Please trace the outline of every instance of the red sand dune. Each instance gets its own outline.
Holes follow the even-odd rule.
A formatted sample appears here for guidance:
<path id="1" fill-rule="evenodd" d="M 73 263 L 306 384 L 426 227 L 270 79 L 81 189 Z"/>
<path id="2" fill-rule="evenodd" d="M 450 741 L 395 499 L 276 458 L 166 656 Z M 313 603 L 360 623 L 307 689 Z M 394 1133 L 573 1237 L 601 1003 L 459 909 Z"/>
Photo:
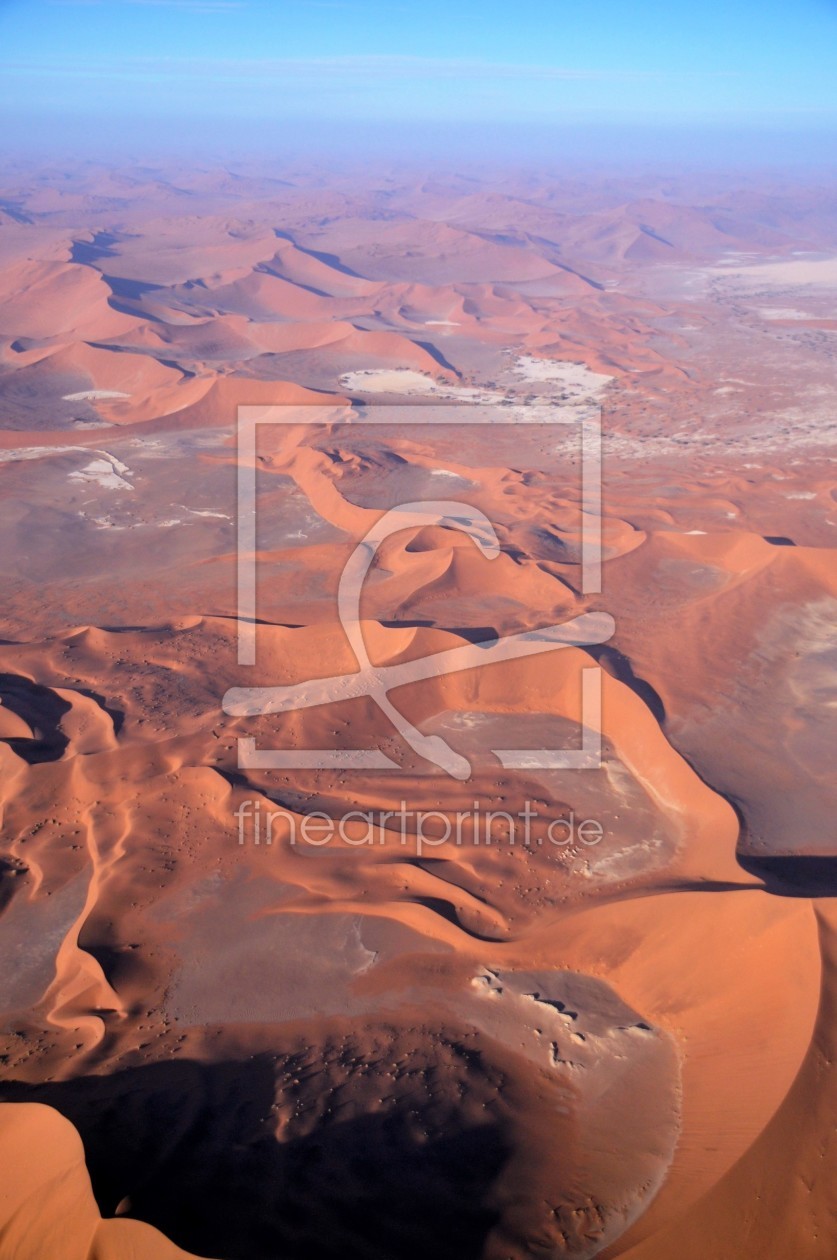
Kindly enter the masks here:
<path id="1" fill-rule="evenodd" d="M 0 1149 L 4 1154 L 4 1176 L 0 1199 L 0 1245 L 10 1254 L 34 1260 L 48 1255 L 51 1260 L 108 1260 L 129 1256 L 138 1260 L 174 1260 L 188 1255 L 147 1225 L 131 1220 L 102 1220 L 94 1199 L 85 1165 L 82 1143 L 70 1124 L 50 1108 L 32 1104 L 0 1106 Z"/>

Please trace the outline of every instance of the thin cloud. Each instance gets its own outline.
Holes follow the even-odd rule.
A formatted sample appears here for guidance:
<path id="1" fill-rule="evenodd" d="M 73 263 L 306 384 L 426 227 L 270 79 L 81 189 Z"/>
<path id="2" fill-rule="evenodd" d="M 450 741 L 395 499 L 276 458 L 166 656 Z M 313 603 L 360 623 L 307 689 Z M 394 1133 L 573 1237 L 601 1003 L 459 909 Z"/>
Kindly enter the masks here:
<path id="1" fill-rule="evenodd" d="M 233 10 L 239 10 L 248 7 L 244 0 L 121 0 L 125 5 L 148 7 L 160 7 L 186 9 L 198 12 L 221 12 Z"/>
<path id="2" fill-rule="evenodd" d="M 696 72 L 692 76 L 677 72 L 620 68 L 568 67 L 488 62 L 465 59 L 428 58 L 398 55 L 354 56 L 299 58 L 223 58 L 143 57 L 68 62 L 50 61 L 7 63 L 7 69 L 76 75 L 183 77 L 293 79 L 330 78 L 336 80 L 440 80 L 479 81 L 518 80 L 546 82 L 579 81 L 607 82 L 656 81 L 689 78 L 737 78 L 730 72 Z M 182 6 L 187 0 L 123 0 L 129 4 Z M 188 0 L 188 6 L 195 10 L 210 0 Z"/>
<path id="3" fill-rule="evenodd" d="M 126 7 L 152 7 L 185 10 L 195 13 L 222 13 L 241 10 L 249 7 L 248 0 L 116 0 L 116 3 Z M 51 5 L 63 7 L 101 7 L 106 0 L 47 0 Z M 107 2 L 112 4 L 113 0 Z"/>

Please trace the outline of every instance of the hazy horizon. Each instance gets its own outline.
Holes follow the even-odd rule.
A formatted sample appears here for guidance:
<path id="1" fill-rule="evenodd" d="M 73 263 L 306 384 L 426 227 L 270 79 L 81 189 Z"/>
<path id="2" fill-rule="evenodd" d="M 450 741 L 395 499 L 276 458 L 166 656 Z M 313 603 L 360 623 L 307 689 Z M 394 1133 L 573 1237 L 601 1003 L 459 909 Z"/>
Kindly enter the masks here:
<path id="1" fill-rule="evenodd" d="M 433 0 L 419 9 L 367 0 L 335 0 L 277 5 L 255 0 L 8 0 L 0 5 L 3 74 L 0 99 L 7 149 L 85 157 L 185 151 L 203 154 L 359 152 L 457 157 L 581 158 L 595 162 L 672 162 L 708 165 L 831 165 L 837 131 L 837 90 L 832 66 L 837 26 L 837 7 L 825 0 L 804 0 L 791 11 L 775 3 L 757 6 L 746 0 L 699 10 L 653 2 L 629 11 L 610 0 L 597 7 L 595 22 L 539 0 L 514 7 L 462 3 L 452 10 Z"/>

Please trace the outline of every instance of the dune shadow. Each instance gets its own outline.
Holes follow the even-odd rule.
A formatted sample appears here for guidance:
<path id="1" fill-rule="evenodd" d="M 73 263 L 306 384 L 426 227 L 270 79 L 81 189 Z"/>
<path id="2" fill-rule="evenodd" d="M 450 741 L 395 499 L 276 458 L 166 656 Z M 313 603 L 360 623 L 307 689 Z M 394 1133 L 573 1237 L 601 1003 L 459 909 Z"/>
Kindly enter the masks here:
<path id="1" fill-rule="evenodd" d="M 432 628 L 446 631 L 456 635 L 476 646 L 483 645 L 491 645 L 500 637 L 497 628 L 489 625 L 468 627 L 446 625 L 442 620 L 405 618 L 403 619 L 380 619 L 379 623 L 382 627 L 398 629 L 405 628 Z"/>
<path id="2" fill-rule="evenodd" d="M 460 379 L 461 374 L 440 350 L 430 341 L 414 339 L 416 344 L 432 357 L 439 366 L 453 373 Z"/>
<path id="3" fill-rule="evenodd" d="M 755 853 L 746 847 L 750 843 L 749 827 L 745 810 L 738 800 L 728 793 L 720 793 L 735 812 L 739 825 L 739 835 L 736 851 L 736 860 L 743 870 L 761 880 L 763 890 L 770 895 L 797 898 L 831 897 L 837 895 L 837 854 L 795 854 Z"/>
<path id="4" fill-rule="evenodd" d="M 98 705 L 111 721 L 113 726 L 114 734 L 118 736 L 124 724 L 125 714 L 122 710 L 109 706 L 106 700 L 102 695 L 91 689 L 81 688 L 76 688 L 77 693 L 91 700 Z"/>
<path id="5" fill-rule="evenodd" d="M 664 724 L 666 719 L 665 706 L 658 692 L 648 681 L 635 674 L 630 659 L 622 652 L 610 645 L 592 645 L 586 649 L 591 656 L 620 682 L 627 686 L 643 701 L 658 723 Z"/>
<path id="6" fill-rule="evenodd" d="M 739 852 L 737 856 L 740 867 L 762 880 L 766 891 L 777 896 L 808 898 L 837 896 L 837 855 L 756 855 Z"/>
<path id="7" fill-rule="evenodd" d="M 72 240 L 70 250 L 70 262 L 86 265 L 94 265 L 102 259 L 115 257 L 117 252 L 113 247 L 119 244 L 119 238 L 112 233 L 100 230 L 93 233 L 91 241 L 77 240 Z"/>
<path id="8" fill-rule="evenodd" d="M 70 742 L 60 728 L 61 719 L 69 712 L 71 706 L 48 687 L 38 685 L 25 677 L 3 672 L 0 676 L 0 698 L 4 707 L 22 719 L 33 731 L 33 737 L 12 737 L 5 740 L 15 753 L 31 765 L 60 759 Z"/>
<path id="9" fill-rule="evenodd" d="M 312 249 L 298 244 L 290 233 L 285 231 L 275 228 L 274 233 L 277 238 L 289 241 L 299 253 L 306 255 L 324 264 L 333 270 L 349 277 L 364 280 L 369 278 L 361 275 L 342 262 L 337 254 Z"/>
<path id="10" fill-rule="evenodd" d="M 30 225 L 34 223 L 33 217 L 23 211 L 23 199 L 13 199 L 5 198 L 0 198 L 0 210 L 16 223 L 20 225 Z"/>
<path id="11" fill-rule="evenodd" d="M 34 1085 L 13 1081 L 0 1085 L 0 1101 L 36 1102 L 52 1106 L 71 1121 L 81 1134 L 96 1200 L 105 1217 L 119 1210 L 157 1227 L 181 1247 L 199 1255 L 230 1260 L 379 1260 L 389 1256 L 401 1260 L 478 1260 L 497 1215 L 489 1206 L 491 1186 L 510 1154 L 496 1122 L 457 1126 L 435 1124 L 410 1095 L 385 1108 L 352 1115 L 332 1106 L 308 1132 L 280 1142 L 276 1137 L 277 1061 L 271 1054 L 209 1066 L 193 1061 L 157 1063 L 100 1076 Z M 382 1078 L 372 1093 L 384 1092 L 387 1081 Z"/>

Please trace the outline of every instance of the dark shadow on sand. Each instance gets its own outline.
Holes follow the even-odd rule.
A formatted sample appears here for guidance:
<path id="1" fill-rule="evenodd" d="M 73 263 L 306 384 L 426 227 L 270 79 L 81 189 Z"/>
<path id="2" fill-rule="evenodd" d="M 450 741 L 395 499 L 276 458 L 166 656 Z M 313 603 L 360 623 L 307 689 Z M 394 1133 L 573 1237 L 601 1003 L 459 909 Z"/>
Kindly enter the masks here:
<path id="1" fill-rule="evenodd" d="M 496 1122 L 458 1130 L 449 1124 L 441 1126 L 404 1095 L 387 1108 L 343 1118 L 336 1106 L 307 1135 L 280 1142 L 275 1137 L 276 1062 L 272 1056 L 257 1056 L 244 1061 L 207 1065 L 192 1061 L 158 1063 L 101 1076 L 37 1085 L 11 1081 L 0 1086 L 0 1101 L 46 1103 L 68 1118 L 81 1133 L 94 1191 L 102 1213 L 110 1217 L 127 1197 L 130 1215 L 158 1227 L 182 1248 L 203 1256 L 237 1260 L 436 1260 L 478 1260 L 497 1215 L 489 1206 L 491 1188 L 509 1153 Z"/>

